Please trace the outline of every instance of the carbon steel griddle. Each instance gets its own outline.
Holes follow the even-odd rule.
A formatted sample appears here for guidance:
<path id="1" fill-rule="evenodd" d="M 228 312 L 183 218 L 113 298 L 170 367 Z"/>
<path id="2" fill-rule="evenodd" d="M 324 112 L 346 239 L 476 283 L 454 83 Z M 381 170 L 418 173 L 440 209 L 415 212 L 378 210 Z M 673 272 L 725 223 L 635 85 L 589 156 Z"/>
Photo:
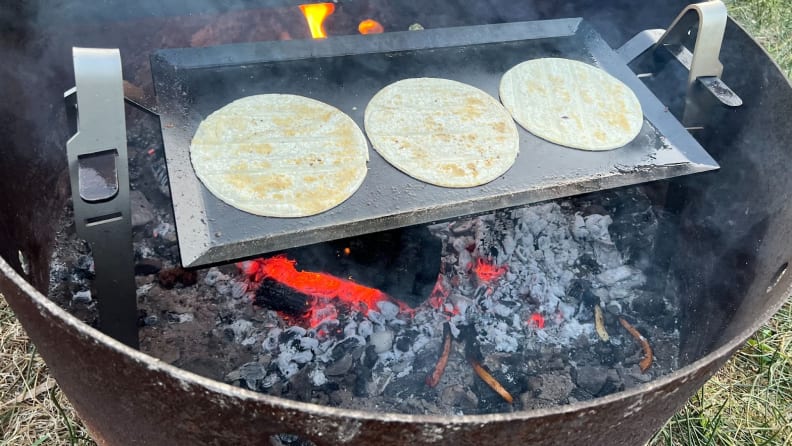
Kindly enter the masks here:
<path id="1" fill-rule="evenodd" d="M 158 101 L 182 263 L 189 267 L 233 260 L 302 245 L 440 220 L 588 192 L 717 169 L 718 165 L 593 29 L 580 18 L 386 33 L 378 35 L 332 37 L 322 40 L 262 42 L 202 48 L 164 49 L 152 54 L 152 69 Z M 628 85 L 636 94 L 644 110 L 644 126 L 636 139 L 623 148 L 604 152 L 589 152 L 567 148 L 543 140 L 520 128 L 520 154 L 508 173 L 480 187 L 454 189 L 434 186 L 409 177 L 390 165 L 370 147 L 369 171 L 363 185 L 350 199 L 323 214 L 301 218 L 271 218 L 256 216 L 233 208 L 213 196 L 194 175 L 189 156 L 189 143 L 200 122 L 213 111 L 243 96 L 266 93 L 287 93 L 307 96 L 330 104 L 349 114 L 363 129 L 363 112 L 373 94 L 396 80 L 413 77 L 438 77 L 461 81 L 477 87 L 497 98 L 500 78 L 505 71 L 522 61 L 542 57 L 565 57 L 597 65 Z"/>

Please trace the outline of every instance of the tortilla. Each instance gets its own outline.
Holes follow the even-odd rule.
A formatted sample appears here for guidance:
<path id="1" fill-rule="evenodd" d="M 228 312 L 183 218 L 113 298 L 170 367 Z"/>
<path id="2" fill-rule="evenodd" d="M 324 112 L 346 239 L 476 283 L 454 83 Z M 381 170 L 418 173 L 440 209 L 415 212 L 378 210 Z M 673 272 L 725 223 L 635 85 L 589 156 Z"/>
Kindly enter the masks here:
<path id="1" fill-rule="evenodd" d="M 470 187 L 485 184 L 504 174 L 513 164 L 519 151 L 519 139 L 516 125 L 509 114 L 497 100 L 477 88 L 455 81 L 431 78 L 414 78 L 396 82 L 382 89 L 370 101 L 365 111 L 365 129 L 374 149 L 396 168 L 421 181 L 444 187 Z"/>
<path id="2" fill-rule="evenodd" d="M 199 126 L 190 146 L 191 159 L 196 175 L 211 193 L 229 205 L 253 214 L 272 217 L 301 217 L 317 214 L 337 206 L 354 194 L 363 182 L 367 171 L 368 147 L 364 134 L 354 121 L 343 112 L 327 104 L 301 96 L 280 94 L 266 94 L 246 97 L 235 101 L 210 114 Z"/>
<path id="3" fill-rule="evenodd" d="M 640 103 L 629 87 L 605 71 L 582 62 L 556 58 L 545 58 L 532 60 L 521 63 L 506 72 L 500 81 L 500 99 L 519 124 L 534 135 L 554 143 L 578 149 L 594 151 L 609 150 L 624 146 L 637 136 L 643 125 L 643 115 Z"/>

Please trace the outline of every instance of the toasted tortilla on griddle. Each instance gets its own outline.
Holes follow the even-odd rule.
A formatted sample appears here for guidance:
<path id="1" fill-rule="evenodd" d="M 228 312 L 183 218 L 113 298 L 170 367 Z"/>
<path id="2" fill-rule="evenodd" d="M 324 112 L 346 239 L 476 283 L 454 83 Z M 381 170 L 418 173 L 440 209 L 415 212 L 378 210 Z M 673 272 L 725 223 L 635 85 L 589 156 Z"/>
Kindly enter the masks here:
<path id="1" fill-rule="evenodd" d="M 355 122 L 345 113 L 325 103 L 301 96 L 281 94 L 266 94 L 241 98 L 210 114 L 199 126 L 190 146 L 191 159 L 196 175 L 212 194 L 231 206 L 257 215 L 273 217 L 301 217 L 321 213 L 338 205 L 350 197 L 361 186 L 367 171 L 368 149 L 365 137 Z"/>
<path id="2" fill-rule="evenodd" d="M 632 90 L 619 80 L 602 70 L 582 62 L 557 58 L 544 58 L 523 62 L 512 68 L 503 75 L 500 85 L 500 99 L 519 124 L 534 135 L 554 143 L 573 148 L 593 151 L 610 150 L 624 146 L 637 136 L 643 125 L 643 115 L 640 103 Z"/>
<path id="3" fill-rule="evenodd" d="M 425 182 L 446 187 L 471 187 L 488 183 L 506 172 L 513 164 L 519 151 L 519 139 L 516 125 L 509 114 L 497 100 L 477 88 L 455 81 L 432 78 L 414 78 L 396 82 L 382 89 L 370 101 L 365 111 L 365 129 L 373 147 L 392 165 L 406 174 Z"/>

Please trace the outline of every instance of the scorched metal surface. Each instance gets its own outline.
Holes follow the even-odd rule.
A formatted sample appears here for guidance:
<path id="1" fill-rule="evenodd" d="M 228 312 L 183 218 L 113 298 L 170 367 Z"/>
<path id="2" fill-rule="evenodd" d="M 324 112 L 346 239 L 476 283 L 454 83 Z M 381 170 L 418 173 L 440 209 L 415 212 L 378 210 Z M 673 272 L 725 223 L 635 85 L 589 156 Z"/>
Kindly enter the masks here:
<path id="1" fill-rule="evenodd" d="M 154 54 L 152 61 L 182 261 L 185 266 L 199 266 L 297 246 L 588 192 L 715 169 L 719 166 L 592 28 L 580 19 L 562 19 L 357 36 L 343 36 L 320 40 L 252 43 L 205 48 L 165 49 Z M 371 97 L 388 84 L 409 77 L 449 78 L 478 87 L 496 98 L 502 73 L 522 61 L 544 57 L 565 57 L 597 65 L 631 87 L 641 102 L 645 119 L 640 134 L 623 148 L 602 152 L 574 150 L 545 141 L 520 128 L 520 153 L 510 170 L 490 183 L 472 188 L 446 188 L 423 183 L 394 168 L 371 148 L 368 175 L 359 190 L 341 205 L 315 216 L 294 219 L 261 217 L 241 211 L 217 199 L 197 179 L 190 163 L 189 144 L 200 122 L 214 111 L 240 97 L 265 93 L 287 93 L 307 96 L 330 104 L 349 114 L 363 129 L 364 110 Z"/>

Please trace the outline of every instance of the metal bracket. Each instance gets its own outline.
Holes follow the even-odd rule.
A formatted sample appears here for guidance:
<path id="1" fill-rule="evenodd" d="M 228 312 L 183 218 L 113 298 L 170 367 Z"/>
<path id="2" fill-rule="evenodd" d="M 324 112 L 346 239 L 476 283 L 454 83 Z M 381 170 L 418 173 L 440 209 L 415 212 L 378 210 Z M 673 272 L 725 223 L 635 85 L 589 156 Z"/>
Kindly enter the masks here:
<path id="1" fill-rule="evenodd" d="M 721 80 L 723 67 L 719 60 L 719 56 L 727 22 L 727 13 L 725 5 L 719 0 L 715 0 L 689 5 L 680 13 L 667 30 L 657 29 L 646 30 L 636 35 L 616 51 L 628 64 L 639 58 L 648 57 L 661 50 L 666 50 L 689 71 L 687 82 L 687 96 L 689 100 L 695 95 L 693 91 L 701 87 L 713 95 L 723 105 L 729 107 L 738 107 L 743 103 L 740 97 Z M 684 124 L 692 119 L 686 105 Z M 687 47 L 695 36 L 692 53 Z M 654 73 L 641 73 L 639 77 L 650 76 Z"/>
<path id="2" fill-rule="evenodd" d="M 94 285 L 97 296 L 100 330 L 129 346 L 138 347 L 136 290 L 134 273 L 124 101 L 120 52 L 116 49 L 73 48 L 73 58 L 76 86 L 64 94 L 70 121 L 78 130 L 67 142 L 67 154 L 77 234 L 91 245 L 96 275 Z"/>

